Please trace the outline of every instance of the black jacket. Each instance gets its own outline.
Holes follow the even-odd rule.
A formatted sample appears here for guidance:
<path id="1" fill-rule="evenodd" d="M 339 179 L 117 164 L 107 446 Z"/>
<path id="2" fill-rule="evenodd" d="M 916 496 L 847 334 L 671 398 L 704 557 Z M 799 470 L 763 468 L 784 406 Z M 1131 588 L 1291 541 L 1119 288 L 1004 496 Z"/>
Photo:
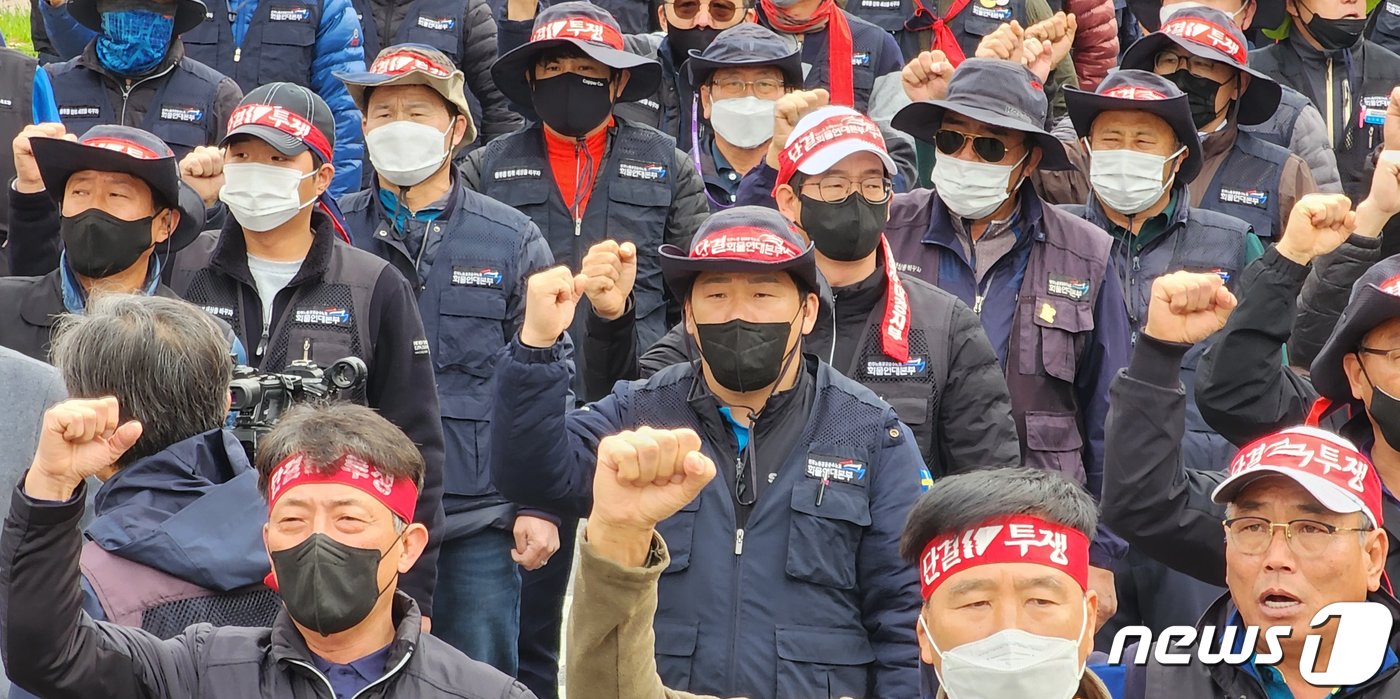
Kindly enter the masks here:
<path id="1" fill-rule="evenodd" d="M 1353 285 L 1370 267 L 1386 256 L 1386 248 L 1400 242 L 1400 233 L 1374 238 L 1353 235 L 1334 252 L 1316 259 L 1299 295 L 1297 316 L 1293 320 L 1292 332 L 1288 342 L 1288 362 L 1295 367 L 1309 367 L 1328 339 L 1350 297 Z M 1396 241 L 1389 246 L 1382 243 L 1390 239 Z"/>
<path id="2" fill-rule="evenodd" d="M 0 278 L 0 345 L 47 363 L 49 359 L 51 334 L 57 317 L 67 313 L 63 298 L 61 270 L 56 269 L 42 276 Z M 177 294 L 161 283 L 156 290 L 157 295 L 177 299 Z"/>
<path id="3" fill-rule="evenodd" d="M 1106 424 L 1104 489 L 1101 502 L 1103 521 L 1138 550 L 1172 568 L 1210 584 L 1225 585 L 1225 544 L 1222 525 L 1226 507 L 1211 501 L 1212 490 L 1228 476 L 1226 472 L 1188 469 L 1183 466 L 1182 448 L 1185 426 L 1185 392 L 1180 382 L 1180 367 L 1188 346 L 1161 342 L 1145 335 L 1137 342 L 1129 366 L 1114 381 L 1110 390 L 1110 410 Z M 1389 497 L 1383 500 L 1382 518 L 1391 542 L 1385 570 L 1393 580 L 1400 574 L 1400 507 Z M 1224 351 L 1218 342 L 1207 354 Z M 1262 260 L 1278 254 L 1272 248 Z M 1248 273 L 1240 286 L 1250 285 Z"/>
<path id="4" fill-rule="evenodd" d="M 437 553 L 442 541 L 444 441 L 431 359 L 413 288 L 391 265 L 371 253 L 351 247 L 338 238 L 328 217 L 318 212 L 313 215 L 314 241 L 295 277 L 277 295 L 268 332 L 263 334 L 262 307 L 248 264 L 243 230 L 231 216 L 221 232 L 207 231 L 177 255 L 171 287 L 183 297 L 233 326 L 249 354 L 249 364 L 264 371 L 281 372 L 294 360 L 306 354 L 323 368 L 348 355 L 362 358 L 368 369 L 367 382 L 353 397 L 375 409 L 401 429 L 420 448 L 427 468 L 414 519 L 428 526 L 430 534 L 428 549 L 399 586 L 414 597 L 427 615 L 431 615 Z"/>
<path id="5" fill-rule="evenodd" d="M 35 501 L 24 494 L 21 486 L 14 492 L 0 545 L 0 611 L 6 620 L 3 637 L 7 672 L 15 684 L 44 697 L 121 697 L 126 698 L 203 697 L 207 699 L 318 698 L 330 695 L 330 682 L 315 668 L 312 655 L 287 613 L 282 611 L 271 628 L 193 626 L 167 642 L 141 630 L 92 620 L 81 608 L 78 560 L 83 540 L 78 528 L 86 497 L 82 487 L 66 502 Z M 385 677 L 359 695 L 367 699 L 442 697 L 465 699 L 528 699 L 534 695 L 495 669 L 467 658 L 441 640 L 421 632 L 421 616 L 412 598 L 397 592 L 394 604 L 396 638 L 387 656 Z"/>
<path id="6" fill-rule="evenodd" d="M 910 430 L 933 477 L 974 470 L 1021 465 L 1019 441 L 1010 412 L 1010 398 L 1003 373 L 977 316 L 955 296 L 910 276 L 900 276 L 911 307 L 910 361 L 902 365 L 882 353 L 880 340 L 886 296 L 882 288 L 860 289 L 873 279 L 883 288 L 885 273 L 878 267 L 872 278 L 832 294 L 823 284 L 815 327 L 803 341 L 804 352 L 810 352 L 887 400 Z M 590 370 L 584 381 L 591 400 L 605 396 L 616 381 L 649 377 L 666 366 L 699 359 L 693 343 L 679 324 L 638 359 L 634 316 L 630 308 L 624 316 L 610 323 L 589 312 L 590 339 L 585 346 Z M 843 313 L 843 304 L 860 303 L 853 316 Z M 863 302 L 843 300 L 860 295 L 870 296 Z"/>

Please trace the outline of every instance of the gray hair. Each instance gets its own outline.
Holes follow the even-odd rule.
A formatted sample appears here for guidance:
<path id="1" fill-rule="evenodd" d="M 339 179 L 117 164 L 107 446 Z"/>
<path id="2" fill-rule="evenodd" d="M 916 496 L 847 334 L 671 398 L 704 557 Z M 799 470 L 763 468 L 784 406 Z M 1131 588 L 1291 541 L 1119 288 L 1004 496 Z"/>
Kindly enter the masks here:
<path id="1" fill-rule="evenodd" d="M 395 425 L 368 407 L 341 401 L 325 404 L 301 404 L 284 413 L 272 430 L 259 441 L 255 460 L 259 478 L 258 488 L 266 497 L 268 481 L 277 464 L 294 454 L 300 454 L 304 460 L 303 465 L 323 472 L 343 455 L 352 454 L 370 463 L 386 475 L 396 478 L 408 478 L 421 490 L 425 469 L 424 460 L 417 446 Z"/>
<path id="2" fill-rule="evenodd" d="M 1096 503 L 1084 488 L 1057 473 L 1027 468 L 1004 468 L 960 474 L 939 479 L 922 495 L 909 514 L 900 543 L 900 554 L 908 562 L 915 563 L 929 542 L 938 537 L 965 530 L 992 519 L 1018 515 L 1032 515 L 1053 523 L 1077 529 L 1093 540 L 1098 518 Z"/>
<path id="3" fill-rule="evenodd" d="M 177 442 L 222 426 L 227 414 L 232 364 L 227 336 L 212 317 L 194 305 L 178 299 L 122 293 L 98 293 L 90 299 L 84 315 L 68 314 L 58 320 L 50 356 L 61 373 L 70 397 L 91 398 L 113 395 L 119 400 L 122 419 L 142 422 L 143 434 L 118 462 L 120 466 L 157 453 Z"/>

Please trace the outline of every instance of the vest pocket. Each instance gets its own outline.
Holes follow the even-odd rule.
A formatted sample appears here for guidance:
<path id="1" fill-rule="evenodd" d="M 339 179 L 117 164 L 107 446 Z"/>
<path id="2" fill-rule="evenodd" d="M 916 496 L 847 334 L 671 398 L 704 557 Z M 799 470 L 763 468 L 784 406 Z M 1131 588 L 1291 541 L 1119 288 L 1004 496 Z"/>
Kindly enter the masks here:
<path id="1" fill-rule="evenodd" d="M 294 326 L 288 335 L 289 341 L 286 352 L 287 363 L 307 356 L 324 370 L 334 362 L 351 355 L 351 333 L 310 326 Z M 281 371 L 286 367 L 268 367 L 276 371 Z M 368 365 L 369 357 L 361 357 Z"/>
<path id="2" fill-rule="evenodd" d="M 857 550 L 864 531 L 872 523 L 866 486 L 830 481 L 823 489 L 821 480 L 804 476 L 793 487 L 791 498 L 791 518 L 786 573 L 796 579 L 840 589 L 855 589 L 857 576 Z"/>
<path id="3" fill-rule="evenodd" d="M 775 630 L 776 650 L 778 657 L 776 695 L 780 697 L 797 697 L 817 699 L 839 699 L 845 697 L 866 697 L 868 690 L 868 666 L 875 661 L 874 651 L 865 630 L 795 626 L 777 626 Z"/>
<path id="4" fill-rule="evenodd" d="M 693 543 L 695 523 L 703 494 L 702 493 L 675 514 L 659 523 L 656 528 L 667 546 L 671 559 L 669 565 L 663 573 L 671 573 L 683 571 L 689 566 Z"/>
<path id="5" fill-rule="evenodd" d="M 1095 326 L 1092 305 L 1086 301 L 1074 301 L 1058 297 L 1048 296 L 1035 298 L 1028 308 L 1023 306 L 1031 315 L 1031 322 L 1038 331 L 1040 348 L 1039 367 L 1036 362 L 1034 335 L 1021 344 L 1019 354 L 1020 369 L 1022 374 L 1037 374 L 1042 366 L 1046 375 L 1068 382 L 1073 382 L 1077 372 L 1079 349 L 1082 344 L 1081 334 L 1092 330 Z"/>
<path id="6" fill-rule="evenodd" d="M 1071 413 L 1027 412 L 1025 416 L 1026 432 L 1026 445 L 1025 466 L 1059 473 L 1081 485 L 1086 482 L 1082 453 L 1083 441 L 1075 415 Z"/>
<path id="7" fill-rule="evenodd" d="M 505 343 L 503 323 L 506 315 L 507 305 L 503 292 L 494 289 L 454 288 L 444 290 L 440 297 L 437 339 L 437 347 L 433 354 L 435 365 L 439 371 L 458 370 L 484 377 L 493 375 L 495 354 Z"/>
<path id="8" fill-rule="evenodd" d="M 459 495 L 478 496 L 495 492 L 486 466 L 489 455 L 489 406 L 472 396 L 443 394 L 439 397 L 440 413 L 442 419 L 448 467 L 444 471 L 444 488 L 446 492 Z"/>
<path id="9" fill-rule="evenodd" d="M 672 687 L 689 685 L 692 678 L 691 666 L 698 639 L 698 626 L 657 619 L 654 624 L 657 670 L 666 685 Z"/>

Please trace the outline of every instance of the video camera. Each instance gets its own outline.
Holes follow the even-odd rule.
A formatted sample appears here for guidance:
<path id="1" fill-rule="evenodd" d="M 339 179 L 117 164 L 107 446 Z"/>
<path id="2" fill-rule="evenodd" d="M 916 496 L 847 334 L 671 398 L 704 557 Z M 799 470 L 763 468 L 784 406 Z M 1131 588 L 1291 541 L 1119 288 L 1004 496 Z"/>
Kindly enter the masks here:
<path id="1" fill-rule="evenodd" d="M 363 385 L 367 377 L 367 366 L 361 358 L 347 357 L 335 362 L 325 369 L 308 359 L 295 360 L 281 373 L 260 373 L 254 368 L 244 365 L 235 366 L 230 384 L 231 410 L 235 415 L 232 431 L 247 451 L 250 461 L 254 459 L 259 438 L 270 431 L 285 411 L 297 403 L 331 399 L 344 391 L 356 389 Z"/>

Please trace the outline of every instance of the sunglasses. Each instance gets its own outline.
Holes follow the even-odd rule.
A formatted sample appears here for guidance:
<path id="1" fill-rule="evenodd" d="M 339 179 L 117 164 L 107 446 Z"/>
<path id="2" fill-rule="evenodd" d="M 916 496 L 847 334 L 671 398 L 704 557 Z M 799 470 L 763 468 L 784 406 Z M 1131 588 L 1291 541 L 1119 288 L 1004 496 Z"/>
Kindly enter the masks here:
<path id="1" fill-rule="evenodd" d="M 708 3 L 710 16 L 714 21 L 722 23 L 731 21 L 741 11 L 742 3 L 737 3 L 726 0 L 712 0 Z M 684 20 L 693 20 L 698 14 L 701 7 L 701 0 L 679 0 L 674 2 L 668 2 L 677 18 Z"/>
<path id="2" fill-rule="evenodd" d="M 1000 162 L 1007 156 L 1007 147 L 1003 142 L 996 138 L 988 136 L 977 136 L 947 129 L 940 129 L 935 133 L 934 143 L 939 152 L 946 155 L 954 155 L 962 149 L 967 141 L 971 140 L 974 153 L 985 162 L 994 163 Z"/>

